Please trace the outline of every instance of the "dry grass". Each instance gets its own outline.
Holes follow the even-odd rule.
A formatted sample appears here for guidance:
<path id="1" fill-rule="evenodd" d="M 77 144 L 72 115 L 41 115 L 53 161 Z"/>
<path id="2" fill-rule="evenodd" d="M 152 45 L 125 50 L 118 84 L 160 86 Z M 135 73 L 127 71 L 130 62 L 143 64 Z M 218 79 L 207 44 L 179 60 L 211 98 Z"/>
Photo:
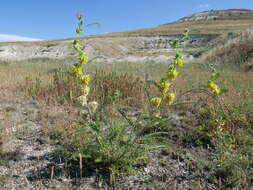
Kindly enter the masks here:
<path id="1" fill-rule="evenodd" d="M 117 32 L 108 34 L 100 35 L 98 36 L 105 37 L 110 37 L 131 36 L 147 36 L 168 35 L 176 35 L 181 33 L 186 28 L 190 28 L 191 30 L 190 34 L 221 34 L 225 32 L 237 31 L 241 31 L 248 28 L 248 27 L 252 25 L 253 19 L 251 18 L 252 19 L 248 19 L 226 20 L 210 20 L 206 21 L 186 22 L 175 22 L 158 26 L 156 27 L 134 30 L 122 32 Z"/>
<path id="2" fill-rule="evenodd" d="M 32 96 L 37 99 L 42 103 L 46 103 L 46 107 L 42 111 L 42 122 L 45 134 L 60 144 L 71 139 L 78 140 L 73 135 L 78 128 L 76 121 L 73 119 L 81 117 L 76 108 L 78 105 L 73 101 L 79 94 L 79 89 L 78 82 L 72 77 L 66 73 L 68 67 L 58 63 L 19 63 L 9 64 L 11 65 L 0 66 L 0 77 L 5 81 L 0 84 L 1 94 L 11 99 L 11 93 L 22 96 Z M 93 77 L 92 90 L 89 98 L 110 105 L 108 111 L 113 111 L 111 108 L 123 106 L 129 108 L 145 109 L 147 101 L 144 91 L 145 86 L 144 81 L 144 77 L 147 73 L 150 79 L 159 80 L 164 73 L 167 66 L 166 64 L 150 63 L 116 63 L 108 65 L 98 64 L 88 65 L 87 68 Z M 252 73 L 227 69 L 222 70 L 222 76 L 219 82 L 220 86 L 225 86 L 230 91 L 223 98 L 226 103 L 242 106 L 239 111 L 243 110 L 245 106 L 241 103 L 252 101 L 253 88 Z M 193 63 L 187 65 L 180 70 L 180 74 L 175 83 L 173 90 L 179 94 L 190 89 L 199 87 L 209 79 L 210 73 L 207 69 L 202 66 Z M 196 133 L 194 122 L 208 123 L 209 119 L 206 113 L 201 113 L 199 108 L 199 115 L 203 114 L 203 118 L 198 121 L 189 121 L 189 126 L 185 129 L 175 128 L 176 133 L 188 133 L 184 137 L 188 141 L 178 140 L 188 146 L 192 146 L 199 138 L 197 131 Z M 191 94 L 191 96 L 185 98 L 188 100 L 198 100 L 197 94 Z M 57 74 L 51 71 L 61 67 L 66 68 Z M 113 100 L 116 92 L 120 92 L 119 99 Z M 228 159 L 229 167 L 235 165 Z M 157 92 L 151 89 L 151 95 L 155 95 Z M 188 134 L 189 128 L 193 128 L 192 134 Z M 243 113 L 248 113 L 248 118 L 252 117 L 248 111 Z M 71 102 L 70 94 L 71 90 L 73 99 Z M 180 107 L 180 112 L 185 107 Z M 237 171 L 236 169 L 231 172 L 235 176 L 232 172 Z M 239 181 L 238 184 L 243 182 Z"/>
<path id="3" fill-rule="evenodd" d="M 222 65 L 228 64 L 231 66 L 235 65 L 237 67 L 242 64 L 252 61 L 253 55 L 253 45 L 252 47 L 253 39 L 253 28 L 250 28 L 245 31 L 239 34 L 234 38 L 230 39 L 229 40 L 227 36 L 227 41 L 223 44 L 215 45 L 215 47 L 208 52 L 206 53 L 208 54 L 203 55 L 201 59 L 202 62 L 210 62 L 220 64 L 224 64 Z"/>
<path id="4" fill-rule="evenodd" d="M 100 64 L 88 65 L 87 69 L 89 70 L 93 77 L 92 90 L 90 95 L 90 99 L 100 102 L 107 102 L 114 96 L 116 92 L 120 92 L 121 96 L 116 103 L 131 107 L 135 106 L 141 108 L 145 107 L 146 97 L 144 94 L 145 86 L 144 81 L 145 75 L 149 75 L 149 79 L 155 80 L 159 80 L 161 75 L 163 75 L 167 66 L 166 64 L 152 63 L 133 63 L 135 64 L 128 63 Z M 80 95 L 80 88 L 75 80 L 70 75 L 66 75 L 64 72 L 56 74 L 50 72 L 53 68 L 57 68 L 60 64 L 56 63 L 52 64 L 38 63 L 35 67 L 34 63 L 28 63 L 18 67 L 17 64 L 6 66 L 1 66 L 0 78 L 4 79 L 1 85 L 2 92 L 7 89 L 16 91 L 20 89 L 28 95 L 33 96 L 48 103 L 59 103 L 64 104 L 70 102 L 70 92 L 72 92 L 72 96 L 74 99 Z M 241 98 L 245 94 L 251 94 L 252 92 L 253 81 L 251 80 L 252 74 L 251 72 L 244 72 L 227 69 L 222 70 L 222 77 L 219 82 L 222 86 L 226 87 L 229 91 L 224 97 L 226 102 L 239 102 Z M 197 87 L 204 83 L 208 80 L 210 73 L 208 70 L 196 64 L 188 64 L 185 68 L 181 69 L 179 77 L 175 82 L 175 86 L 174 90 L 178 93 Z M 40 68 L 47 66 L 50 65 L 50 67 L 42 69 Z M 151 94 L 155 95 L 154 89 Z M 33 66 L 32 70 L 28 65 Z"/>
<path id="5" fill-rule="evenodd" d="M 70 90 L 74 98 L 80 95 L 80 87 L 73 77 L 67 73 L 68 68 L 69 65 L 61 63 L 25 63 L 21 62 L 19 63 L 13 63 L 7 66 L 1 66 L 0 75 L 3 79 L 4 83 L 0 84 L 3 90 L 18 91 L 25 92 L 26 95 L 33 96 L 49 103 L 68 101 Z M 88 65 L 88 69 L 92 75 L 93 80 L 91 96 L 90 99 L 102 102 L 109 97 L 111 97 L 117 91 L 122 92 L 122 101 L 130 97 L 134 98 L 136 100 L 132 100 L 132 105 L 134 104 L 137 106 L 141 104 L 140 100 L 143 95 L 143 73 L 139 71 L 143 68 L 144 64 L 125 64 L 121 63 L 119 64 L 112 64 L 108 65 L 104 64 L 100 64 Z M 51 72 L 57 70 L 57 69 L 62 67 L 62 71 L 58 72 Z M 125 72 L 127 68 L 129 72 Z M 12 73 L 18 73 L 15 75 Z M 158 65 L 154 67 L 158 67 Z"/>

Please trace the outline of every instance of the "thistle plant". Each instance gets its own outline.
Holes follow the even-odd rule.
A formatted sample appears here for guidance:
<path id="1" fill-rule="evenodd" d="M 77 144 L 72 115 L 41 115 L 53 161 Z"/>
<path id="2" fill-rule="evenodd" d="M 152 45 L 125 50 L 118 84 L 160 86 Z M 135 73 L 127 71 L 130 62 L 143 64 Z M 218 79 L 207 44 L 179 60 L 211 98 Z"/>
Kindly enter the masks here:
<path id="1" fill-rule="evenodd" d="M 169 64 L 168 69 L 165 76 L 162 78 L 161 79 L 159 83 L 157 84 L 156 85 L 161 94 L 161 96 L 157 97 L 153 97 L 150 101 L 151 106 L 155 109 L 159 109 L 162 103 L 169 105 L 173 104 L 176 98 L 176 93 L 174 92 L 170 92 L 170 89 L 174 80 L 175 80 L 179 73 L 178 71 L 177 71 L 179 67 L 183 67 L 184 66 L 186 62 L 184 61 L 182 53 L 181 54 L 180 49 L 182 46 L 182 42 L 189 38 L 188 35 L 189 31 L 190 30 L 186 29 L 183 34 L 183 36 L 181 40 L 178 39 L 174 41 L 171 45 L 175 48 L 176 52 L 176 54 L 173 59 L 171 63 Z"/>

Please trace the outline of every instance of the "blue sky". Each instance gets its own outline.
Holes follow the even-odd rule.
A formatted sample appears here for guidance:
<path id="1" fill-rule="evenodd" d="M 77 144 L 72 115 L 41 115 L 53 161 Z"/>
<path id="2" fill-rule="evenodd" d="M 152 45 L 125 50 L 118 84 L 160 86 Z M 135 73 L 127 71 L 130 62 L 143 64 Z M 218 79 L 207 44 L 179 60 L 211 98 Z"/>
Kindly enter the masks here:
<path id="1" fill-rule="evenodd" d="M 188 15 L 194 13 L 212 9 L 218 9 L 241 8 L 253 9 L 253 0 L 169 0 L 2 0 L 0 6 L 0 41 L 11 41 L 45 39 L 45 40 L 52 39 L 74 37 L 74 29 L 76 24 L 75 15 L 77 12 L 85 14 L 87 22 L 99 22 L 101 27 L 94 26 L 87 28 L 86 35 L 128 30 L 154 26 L 178 20 L 180 18 Z"/>

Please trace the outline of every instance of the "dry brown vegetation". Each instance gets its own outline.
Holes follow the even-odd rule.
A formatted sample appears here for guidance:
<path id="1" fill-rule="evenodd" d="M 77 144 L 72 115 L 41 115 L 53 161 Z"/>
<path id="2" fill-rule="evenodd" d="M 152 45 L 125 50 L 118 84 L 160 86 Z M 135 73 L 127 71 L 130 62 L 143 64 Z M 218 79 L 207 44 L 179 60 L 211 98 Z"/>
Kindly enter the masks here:
<path id="1" fill-rule="evenodd" d="M 56 143 L 64 143 L 66 138 L 69 141 L 78 141 L 72 134 L 79 128 L 73 118 L 81 117 L 76 108 L 79 105 L 73 100 L 78 96 L 80 91 L 78 83 L 68 72 L 68 67 L 62 67 L 66 69 L 55 73 L 50 71 L 65 64 L 53 63 L 49 64 L 41 63 L 16 63 L 11 64 L 0 66 L 1 70 L 0 74 L 4 82 L 1 83 L 1 91 L 5 97 L 11 98 L 12 93 L 21 97 L 31 97 L 39 101 L 44 107 L 41 111 L 41 122 L 44 127 L 43 131 L 45 135 L 56 141 Z M 158 80 L 166 68 L 166 64 L 142 63 L 137 64 L 125 63 L 117 63 L 106 65 L 98 64 L 90 65 L 88 68 L 92 76 L 92 90 L 90 94 L 90 99 L 95 100 L 107 106 L 106 110 L 110 117 L 115 118 L 121 117 L 117 111 L 118 108 L 134 113 L 137 111 L 144 110 L 148 107 L 145 92 L 146 85 L 145 82 L 145 74 L 148 74 L 149 79 Z M 220 86 L 224 86 L 230 91 L 223 96 L 224 101 L 232 106 L 239 106 L 241 110 L 232 117 L 235 118 L 241 115 L 246 116 L 249 122 L 252 116 L 250 113 L 251 107 L 247 107 L 249 102 L 251 101 L 253 81 L 251 80 L 252 76 L 251 72 L 238 71 L 225 68 L 222 72 L 222 79 L 218 81 Z M 206 97 L 193 93 L 180 100 L 195 101 L 202 97 L 203 104 L 196 106 L 182 106 L 175 109 L 166 110 L 172 112 L 178 111 L 183 112 L 188 110 L 194 114 L 199 115 L 193 120 L 189 119 L 187 122 L 191 127 L 183 128 L 179 127 L 178 130 L 170 131 L 172 134 L 177 135 L 186 129 L 187 133 L 180 137 L 180 142 L 186 145 L 194 144 L 198 141 L 205 143 L 206 139 L 202 137 L 197 140 L 199 133 L 195 131 L 200 122 L 203 124 L 210 119 L 214 120 L 211 116 L 210 110 L 204 108 Z M 203 82 L 208 80 L 210 72 L 201 65 L 193 63 L 180 70 L 180 74 L 173 87 L 179 96 L 182 93 L 193 88 L 199 88 Z M 244 182 L 240 181 L 241 174 L 237 173 L 232 175 L 238 178 L 237 184 L 243 184 Z M 149 89 L 152 96 L 157 92 L 153 89 Z M 178 152 L 182 151 L 182 146 L 174 150 Z M 228 121 L 227 123 L 228 127 L 234 126 Z M 233 164 L 231 160 L 228 164 Z M 18 67 L 17 68 L 17 64 L 22 64 Z M 234 123 L 239 122 L 235 119 Z"/>
<path id="2" fill-rule="evenodd" d="M 251 18 L 252 19 L 248 19 L 242 20 L 241 19 L 235 20 L 210 20 L 206 21 L 184 22 L 177 22 L 161 25 L 156 27 L 141 29 L 123 32 L 117 32 L 108 34 L 100 35 L 98 36 L 104 37 L 108 37 L 108 36 L 112 37 L 129 36 L 143 36 L 172 35 L 177 35 L 181 33 L 185 28 L 190 28 L 190 34 L 221 34 L 225 32 L 232 32 L 241 31 L 245 29 L 246 29 L 252 25 L 253 19 Z"/>
<path id="3" fill-rule="evenodd" d="M 250 62 L 252 61 L 253 55 L 253 45 L 252 47 L 253 39 L 253 28 L 250 28 L 245 31 L 238 34 L 230 40 L 228 35 L 224 44 L 214 44 L 214 48 L 212 49 L 204 55 L 202 56 L 202 60 L 200 61 L 206 62 L 210 62 L 220 64 L 229 64 L 230 66 L 237 65 L 237 66 L 241 65 L 246 66 L 244 65 L 248 63 L 247 67 L 251 68 L 250 67 Z"/>
<path id="4" fill-rule="evenodd" d="M 91 92 L 90 99 L 102 102 L 108 101 L 107 98 L 113 96 L 114 93 L 118 91 L 122 94 L 121 100 L 125 105 L 129 104 L 129 106 L 145 107 L 144 103 L 146 98 L 144 94 L 145 82 L 145 76 L 148 75 L 150 79 L 158 80 L 160 75 L 163 73 L 166 68 L 166 64 L 152 63 L 123 63 L 107 64 L 97 63 L 88 67 L 89 72 L 93 74 L 93 78 L 94 80 L 92 84 L 93 88 Z M 21 67 L 17 68 L 17 64 L 6 66 L 1 66 L 1 78 L 5 78 L 1 85 L 1 89 L 5 90 L 8 89 L 16 91 L 20 89 L 28 95 L 36 97 L 46 102 L 56 102 L 61 103 L 69 101 L 69 93 L 72 92 L 73 98 L 78 96 L 80 92 L 78 85 L 72 77 L 64 72 L 60 73 L 55 73 L 47 72 L 63 64 L 53 63 L 49 67 L 43 63 L 37 63 L 37 66 L 32 63 L 18 63 Z M 244 72 L 242 76 L 242 71 L 230 70 L 225 69 L 222 73 L 223 79 L 219 81 L 222 86 L 226 86 L 229 92 L 226 96 L 226 102 L 232 102 L 239 101 L 242 92 L 249 93 L 253 84 L 251 78 L 253 73 L 249 72 Z M 200 81 L 208 81 L 209 72 L 208 69 L 204 69 L 202 64 L 191 64 L 181 70 L 181 74 L 175 84 L 177 92 L 182 92 L 190 89 L 194 86 L 197 87 L 202 84 Z M 44 71 L 41 70 L 44 64 Z M 16 76 L 13 76 L 13 72 L 15 72 Z"/>

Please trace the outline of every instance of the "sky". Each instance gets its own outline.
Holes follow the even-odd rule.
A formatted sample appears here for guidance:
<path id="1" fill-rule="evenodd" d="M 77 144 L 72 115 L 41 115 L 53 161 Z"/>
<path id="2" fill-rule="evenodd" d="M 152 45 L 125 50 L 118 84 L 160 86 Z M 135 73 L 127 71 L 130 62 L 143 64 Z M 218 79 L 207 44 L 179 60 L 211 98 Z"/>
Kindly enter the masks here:
<path id="1" fill-rule="evenodd" d="M 45 40 L 64 38 L 74 37 L 75 33 L 76 21 L 75 17 L 76 13 L 81 13 L 85 15 L 85 23 L 99 22 L 101 26 L 91 26 L 86 28 L 85 35 L 92 35 L 120 31 L 130 30 L 155 26 L 175 21 L 181 18 L 191 14 L 207 10 L 216 9 L 223 9 L 240 8 L 253 9 L 253 0 L 0 0 L 0 41 L 22 41 Z"/>

